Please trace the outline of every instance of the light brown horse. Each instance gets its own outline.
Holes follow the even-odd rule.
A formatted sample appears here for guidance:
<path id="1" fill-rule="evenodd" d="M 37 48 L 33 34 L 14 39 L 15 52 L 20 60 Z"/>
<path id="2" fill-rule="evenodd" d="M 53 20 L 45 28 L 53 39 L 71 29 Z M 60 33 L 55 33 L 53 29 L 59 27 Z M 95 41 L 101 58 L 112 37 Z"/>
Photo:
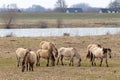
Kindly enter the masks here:
<path id="1" fill-rule="evenodd" d="M 111 58 L 111 49 L 109 48 L 104 48 L 96 46 L 91 47 L 89 49 L 89 53 L 90 55 L 89 56 L 91 60 L 92 64 L 92 66 L 96 66 L 95 59 L 96 58 L 100 58 L 101 59 L 100 64 L 100 66 L 102 66 L 103 58 L 107 59 L 106 60 L 106 66 L 108 67 L 107 55 L 109 55 L 109 58 Z"/>
<path id="2" fill-rule="evenodd" d="M 99 44 L 89 44 L 87 47 L 87 52 L 88 52 L 86 56 L 86 58 L 91 58 L 91 52 L 90 54 L 91 49 L 93 49 L 95 47 L 100 47 L 101 49 L 101 45 Z"/>
<path id="3" fill-rule="evenodd" d="M 36 53 L 32 51 L 30 51 L 26 53 L 23 59 L 22 64 L 22 72 L 26 71 L 25 70 L 25 67 L 27 72 L 29 67 L 29 71 L 34 71 L 33 67 L 36 61 Z"/>
<path id="4" fill-rule="evenodd" d="M 40 58 L 43 58 L 47 60 L 47 62 L 46 66 L 49 66 L 49 60 L 51 60 L 51 65 L 54 66 L 55 66 L 55 59 L 53 54 L 51 50 L 43 49 L 39 49 L 36 54 L 37 54 L 37 61 L 36 66 L 40 66 Z"/>
<path id="5" fill-rule="evenodd" d="M 23 59 L 26 53 L 30 51 L 30 49 L 20 48 L 19 48 L 15 51 L 18 64 L 17 63 L 18 68 L 20 64 L 21 66 L 21 59 Z"/>
<path id="6" fill-rule="evenodd" d="M 40 50 L 41 49 L 49 50 L 53 52 L 55 57 L 59 56 L 58 55 L 58 51 L 55 45 L 55 43 L 50 42 L 46 41 L 42 41 L 39 46 Z"/>
<path id="7" fill-rule="evenodd" d="M 75 56 L 78 60 L 78 66 L 82 65 L 80 64 L 81 60 L 80 54 L 78 52 L 75 48 L 69 47 L 70 48 L 61 47 L 58 51 L 58 55 L 57 64 L 58 66 L 59 60 L 60 58 L 61 60 L 61 64 L 64 65 L 63 62 L 63 58 L 67 60 L 71 60 L 70 61 L 69 65 L 71 66 L 72 65 L 73 67 L 74 63 L 74 58 Z"/>

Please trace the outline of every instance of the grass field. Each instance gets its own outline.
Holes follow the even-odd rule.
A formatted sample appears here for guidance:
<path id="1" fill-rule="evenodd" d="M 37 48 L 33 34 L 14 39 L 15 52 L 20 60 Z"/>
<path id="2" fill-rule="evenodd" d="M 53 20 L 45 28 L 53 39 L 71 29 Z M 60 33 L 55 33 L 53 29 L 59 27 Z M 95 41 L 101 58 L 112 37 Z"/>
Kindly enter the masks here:
<path id="1" fill-rule="evenodd" d="M 23 37 L 19 38 L 15 37 L 8 37 L 0 38 L 0 80 L 119 80 L 120 78 L 120 39 L 120 35 L 106 35 L 102 36 L 95 36 L 77 37 L 33 37 L 35 38 L 29 37 Z M 44 40 L 45 40 L 57 43 L 56 44 L 57 48 L 59 48 L 63 46 L 66 47 L 75 47 L 79 52 L 81 56 L 82 60 L 81 67 L 78 67 L 76 66 L 77 64 L 75 59 L 75 66 L 71 67 L 67 65 L 63 66 L 59 65 L 60 66 L 50 67 L 46 67 L 45 64 L 46 63 L 45 60 L 40 61 L 42 62 L 41 67 L 36 67 L 35 65 L 34 72 L 26 72 L 22 73 L 21 71 L 21 67 L 19 68 L 18 69 L 15 55 L 15 50 L 19 47 L 31 48 L 33 51 L 37 51 L 39 49 L 38 46 L 41 41 L 43 41 Z M 108 60 L 109 65 L 108 69 L 105 65 L 105 62 L 103 62 L 103 66 L 101 67 L 98 66 L 99 64 L 99 60 L 97 60 L 97 65 L 96 67 L 91 67 L 91 63 L 85 57 L 87 53 L 86 48 L 89 43 L 98 43 L 105 47 L 108 47 L 112 49 L 112 58 Z M 68 63 L 67 61 L 66 64 Z"/>
<path id="2" fill-rule="evenodd" d="M 56 28 L 60 22 L 60 27 L 119 27 L 120 25 L 120 18 L 119 14 L 114 13 L 110 14 L 106 13 L 68 13 L 70 14 L 66 13 L 17 13 L 16 18 L 15 16 L 16 21 L 14 22 L 14 26 L 11 27 L 14 28 L 32 28 L 30 27 L 35 28 L 40 28 L 45 25 L 46 27 L 51 28 Z M 1 22 L 0 27 L 2 28 L 4 27 L 3 22 L 4 22 L 2 18 L 2 17 L 4 14 L 5 13 L 0 13 L 0 24 Z"/>

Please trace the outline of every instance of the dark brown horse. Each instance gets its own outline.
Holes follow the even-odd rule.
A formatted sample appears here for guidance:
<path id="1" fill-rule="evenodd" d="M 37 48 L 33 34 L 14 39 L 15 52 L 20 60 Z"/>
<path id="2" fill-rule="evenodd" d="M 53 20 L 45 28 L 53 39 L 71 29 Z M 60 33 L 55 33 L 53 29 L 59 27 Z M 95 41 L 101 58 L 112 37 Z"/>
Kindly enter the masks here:
<path id="1" fill-rule="evenodd" d="M 36 62 L 36 53 L 32 52 L 34 51 L 30 51 L 26 53 L 22 62 L 22 72 L 26 71 L 25 70 L 25 67 L 27 72 L 29 67 L 30 72 L 31 71 L 33 71 L 33 67 L 35 62 Z"/>

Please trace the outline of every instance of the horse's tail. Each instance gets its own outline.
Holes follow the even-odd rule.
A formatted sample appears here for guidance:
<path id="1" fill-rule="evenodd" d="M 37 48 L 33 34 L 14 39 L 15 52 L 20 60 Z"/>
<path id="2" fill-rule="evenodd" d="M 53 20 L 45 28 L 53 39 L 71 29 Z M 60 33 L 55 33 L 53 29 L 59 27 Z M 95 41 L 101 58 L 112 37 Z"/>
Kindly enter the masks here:
<path id="1" fill-rule="evenodd" d="M 27 51 L 23 59 L 22 64 L 22 72 L 24 72 L 25 68 L 25 66 L 28 54 L 30 53 Z"/>
<path id="2" fill-rule="evenodd" d="M 90 61 L 92 62 L 94 56 L 92 52 L 90 54 Z"/>
<path id="3" fill-rule="evenodd" d="M 26 54 L 24 56 L 22 63 L 22 65 L 24 65 L 27 57 L 31 50 L 29 48 L 26 52 Z"/>
<path id="4" fill-rule="evenodd" d="M 88 51 L 88 55 L 87 53 L 86 58 L 90 58 L 91 56 L 91 54 L 89 50 Z"/>

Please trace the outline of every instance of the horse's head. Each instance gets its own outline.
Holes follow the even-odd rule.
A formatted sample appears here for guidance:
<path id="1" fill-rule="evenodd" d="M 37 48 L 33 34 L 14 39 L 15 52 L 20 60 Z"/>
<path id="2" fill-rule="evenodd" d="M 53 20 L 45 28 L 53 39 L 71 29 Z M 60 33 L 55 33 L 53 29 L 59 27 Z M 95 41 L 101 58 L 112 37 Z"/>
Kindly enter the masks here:
<path id="1" fill-rule="evenodd" d="M 109 48 L 103 48 L 103 54 L 108 53 L 109 54 L 109 58 L 111 58 L 111 49 Z"/>
<path id="2" fill-rule="evenodd" d="M 22 72 L 24 72 L 25 68 L 25 61 L 23 61 L 22 64 Z"/>
<path id="3" fill-rule="evenodd" d="M 103 48 L 103 54 L 106 54 L 107 52 L 107 48 Z"/>
<path id="4" fill-rule="evenodd" d="M 107 48 L 108 54 L 109 54 L 109 58 L 111 58 L 111 56 L 112 52 L 111 54 L 112 50 L 109 48 Z"/>

